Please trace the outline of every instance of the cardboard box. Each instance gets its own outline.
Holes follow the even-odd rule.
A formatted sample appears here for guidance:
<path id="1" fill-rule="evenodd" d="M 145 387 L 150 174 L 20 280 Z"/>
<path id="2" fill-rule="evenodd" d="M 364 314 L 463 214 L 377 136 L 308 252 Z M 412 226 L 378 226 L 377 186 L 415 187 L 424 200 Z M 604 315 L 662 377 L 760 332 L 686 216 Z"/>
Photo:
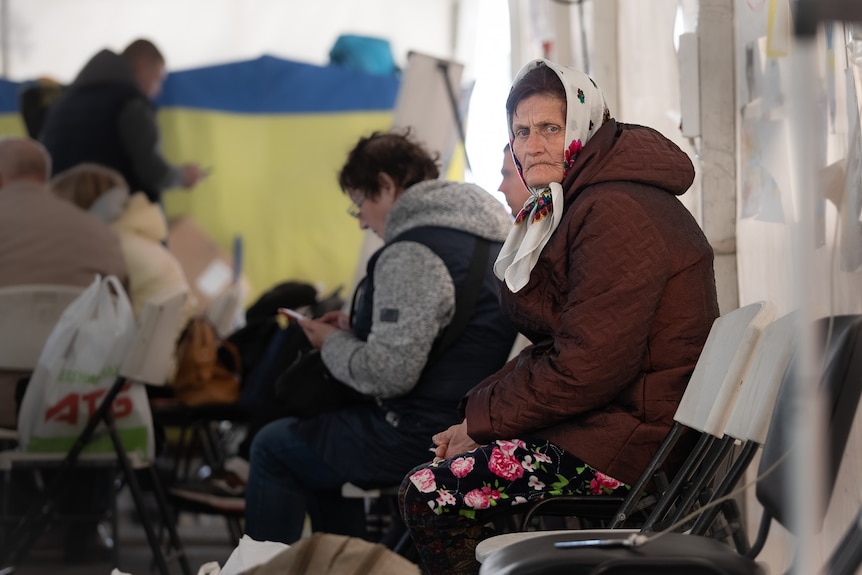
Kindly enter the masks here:
<path id="1" fill-rule="evenodd" d="M 212 239 L 194 220 L 192 216 L 183 216 L 171 221 L 169 228 L 168 249 L 174 255 L 181 265 L 197 301 L 196 309 L 198 313 L 207 311 L 214 300 L 226 293 L 232 285 L 234 277 L 234 264 L 232 256 Z M 241 294 L 249 294 L 247 279 L 240 273 L 239 284 Z M 242 310 L 245 303 L 244 298 L 238 304 Z"/>

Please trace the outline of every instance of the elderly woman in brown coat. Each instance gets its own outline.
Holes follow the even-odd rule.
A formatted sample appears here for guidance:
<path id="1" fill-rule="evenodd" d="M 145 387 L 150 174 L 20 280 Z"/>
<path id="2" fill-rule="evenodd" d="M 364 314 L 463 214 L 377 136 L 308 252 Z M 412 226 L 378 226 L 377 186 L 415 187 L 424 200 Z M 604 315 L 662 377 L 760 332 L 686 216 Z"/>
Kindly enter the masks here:
<path id="1" fill-rule="evenodd" d="M 464 421 L 436 435 L 435 461 L 412 470 L 402 485 L 401 510 L 428 573 L 477 573 L 474 549 L 479 540 L 492 534 L 484 525 L 496 514 L 523 503 L 561 494 L 621 495 L 635 482 L 670 428 L 674 414 L 718 310 L 711 248 L 696 221 L 676 197 L 686 192 L 694 179 L 694 169 L 686 154 L 659 133 L 647 127 L 619 123 L 611 118 L 600 90 L 586 74 L 537 59 L 520 70 L 507 100 L 510 140 L 516 164 L 533 197 L 519 214 L 494 268 L 504 282 L 501 305 L 532 343 L 500 370 L 476 386 L 462 401 Z"/>

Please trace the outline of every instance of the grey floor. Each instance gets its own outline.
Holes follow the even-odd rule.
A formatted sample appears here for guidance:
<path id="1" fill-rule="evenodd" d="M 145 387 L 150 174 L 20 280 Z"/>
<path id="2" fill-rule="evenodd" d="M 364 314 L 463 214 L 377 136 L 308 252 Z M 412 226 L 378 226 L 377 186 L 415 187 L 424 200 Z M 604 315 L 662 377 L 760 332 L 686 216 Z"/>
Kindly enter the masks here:
<path id="1" fill-rule="evenodd" d="M 234 548 L 224 519 L 217 516 L 181 513 L 178 522 L 178 529 L 193 575 L 197 573 L 201 565 L 213 561 L 223 566 Z M 104 557 L 72 565 L 65 561 L 59 545 L 52 544 L 51 535 L 46 535 L 15 568 L 15 575 L 44 575 L 61 573 L 67 575 L 110 575 L 114 566 L 111 560 L 109 551 L 105 551 Z M 131 503 L 122 496 L 118 507 L 118 542 L 119 568 L 121 572 L 133 575 L 146 575 L 159 572 L 152 563 L 152 556 L 144 531 L 132 518 Z M 170 574 L 181 574 L 182 570 L 175 560 L 169 563 Z"/>

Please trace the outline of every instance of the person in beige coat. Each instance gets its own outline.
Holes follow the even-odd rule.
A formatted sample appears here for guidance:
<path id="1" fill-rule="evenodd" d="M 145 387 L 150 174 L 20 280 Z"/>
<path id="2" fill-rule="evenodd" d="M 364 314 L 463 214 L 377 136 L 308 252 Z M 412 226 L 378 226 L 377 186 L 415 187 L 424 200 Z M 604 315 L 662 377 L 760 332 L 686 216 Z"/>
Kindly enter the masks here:
<path id="1" fill-rule="evenodd" d="M 160 294 L 182 288 L 188 295 L 176 335 L 177 341 L 189 320 L 196 311 L 196 303 L 185 275 L 179 263 L 164 244 L 168 234 L 168 226 L 160 205 L 151 201 L 141 192 L 130 194 L 129 187 L 120 172 L 97 164 L 83 163 L 64 171 L 53 178 L 51 185 L 55 193 L 110 225 L 119 236 L 123 255 L 128 269 L 128 293 L 137 319 L 147 301 Z M 176 357 L 172 356 L 168 379 L 172 382 L 176 367 Z"/>
<path id="2" fill-rule="evenodd" d="M 131 194 L 125 181 L 118 171 L 96 164 L 84 163 L 58 174 L 51 182 L 52 189 L 60 197 L 70 201 L 108 224 L 118 233 L 129 276 L 129 294 L 136 316 L 140 314 L 145 302 L 157 295 L 176 288 L 190 290 L 186 277 L 179 263 L 163 243 L 168 235 L 167 221 L 159 205 L 152 202 L 141 192 Z M 190 301 L 186 305 L 184 321 L 180 324 L 184 326 L 194 309 L 194 303 Z"/>

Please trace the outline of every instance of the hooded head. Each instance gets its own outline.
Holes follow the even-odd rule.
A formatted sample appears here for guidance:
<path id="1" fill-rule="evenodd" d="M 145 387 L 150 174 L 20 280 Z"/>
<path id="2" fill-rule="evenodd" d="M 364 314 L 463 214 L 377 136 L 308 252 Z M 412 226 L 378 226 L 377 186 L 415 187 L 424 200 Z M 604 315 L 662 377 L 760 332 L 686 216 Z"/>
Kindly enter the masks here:
<path id="1" fill-rule="evenodd" d="M 534 195 L 543 191 L 552 183 L 562 183 L 579 152 L 610 116 L 603 94 L 594 81 L 584 73 L 543 59 L 536 59 L 524 66 L 516 76 L 506 103 L 509 137 L 519 171 Z"/>
<path id="2" fill-rule="evenodd" d="M 493 268 L 498 277 L 504 279 L 511 292 L 517 292 L 527 284 L 532 270 L 541 252 L 561 221 L 564 204 L 564 195 L 562 184 L 584 146 L 610 116 L 603 94 L 592 79 L 582 72 L 541 59 L 530 62 L 517 74 L 506 103 L 509 135 L 515 163 L 531 195 L 515 219 L 514 224 Z"/>
<path id="3" fill-rule="evenodd" d="M 151 99 L 155 98 L 160 92 L 165 78 L 166 72 L 165 58 L 153 42 L 145 39 L 137 39 L 129 44 L 122 53 L 122 57 L 127 61 L 132 70 L 137 85 L 144 94 Z"/>
<path id="4" fill-rule="evenodd" d="M 82 163 L 62 172 L 53 178 L 51 182 L 51 187 L 57 195 L 72 202 L 81 208 L 92 213 L 104 221 L 111 222 L 117 219 L 124 211 L 130 195 L 128 184 L 120 173 L 110 168 L 101 165 L 90 163 Z"/>

